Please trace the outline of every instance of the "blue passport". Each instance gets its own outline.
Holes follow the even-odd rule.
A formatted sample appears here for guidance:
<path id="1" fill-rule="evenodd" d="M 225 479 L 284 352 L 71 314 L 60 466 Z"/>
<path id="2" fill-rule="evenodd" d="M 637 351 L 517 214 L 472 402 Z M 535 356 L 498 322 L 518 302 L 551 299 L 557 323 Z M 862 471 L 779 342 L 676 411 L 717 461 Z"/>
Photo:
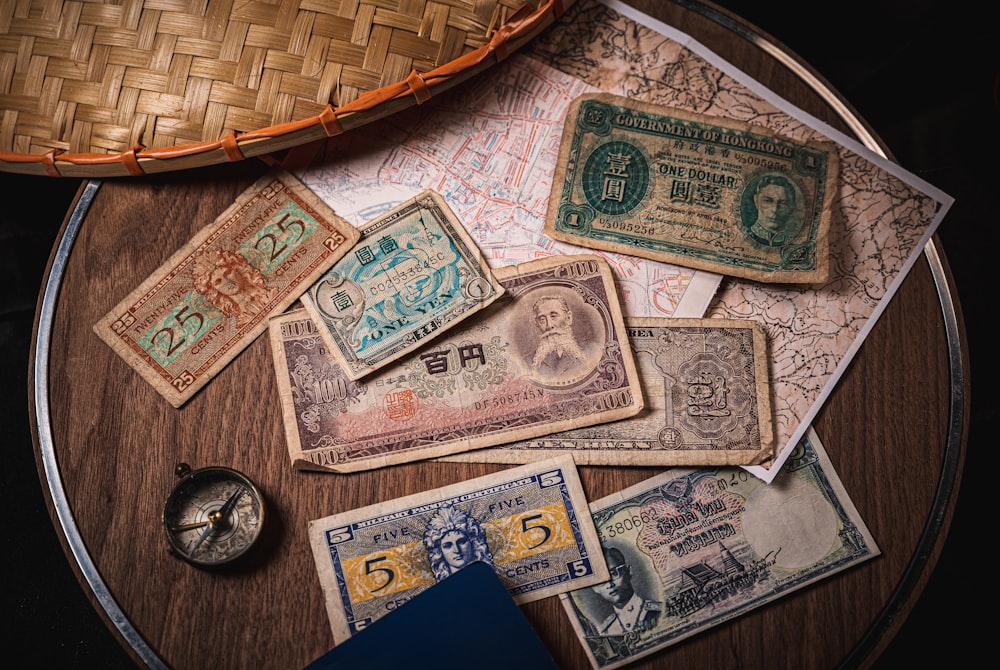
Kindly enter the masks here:
<path id="1" fill-rule="evenodd" d="M 418 595 L 393 612 L 381 618 L 306 666 L 305 670 L 367 670 L 440 668 L 457 660 L 477 670 L 510 670 L 514 668 L 558 670 L 556 663 L 490 565 L 482 561 L 471 564 Z"/>

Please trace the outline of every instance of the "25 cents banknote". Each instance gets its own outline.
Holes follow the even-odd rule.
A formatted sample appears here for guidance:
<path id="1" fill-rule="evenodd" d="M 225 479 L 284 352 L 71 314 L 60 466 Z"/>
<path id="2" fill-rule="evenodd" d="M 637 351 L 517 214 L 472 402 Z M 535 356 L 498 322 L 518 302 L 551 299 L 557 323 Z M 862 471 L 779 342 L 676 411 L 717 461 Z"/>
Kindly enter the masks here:
<path id="1" fill-rule="evenodd" d="M 343 257 L 300 298 L 320 329 L 320 333 L 333 356 L 350 379 L 359 379 L 422 346 L 461 321 L 492 303 L 503 291 L 475 243 L 442 196 L 429 189 L 361 227 L 361 239 L 353 252 Z"/>
<path id="2" fill-rule="evenodd" d="M 608 580 L 608 573 L 572 456 L 556 458 L 309 522 L 309 536 L 334 637 L 338 644 L 443 579 L 478 560 L 490 564 L 517 603 L 525 603 Z"/>
<path id="3" fill-rule="evenodd" d="M 642 409 L 643 397 L 609 265 L 601 258 L 589 255 L 566 255 L 500 268 L 494 272 L 506 292 L 494 304 L 420 350 L 360 382 L 350 380 L 326 349 L 305 309 L 272 318 L 270 336 L 290 456 L 296 468 L 348 472 L 441 456 L 632 416 Z"/>
<path id="4" fill-rule="evenodd" d="M 626 318 L 627 333 L 641 379 L 645 408 L 633 417 L 439 458 L 444 461 L 513 463 L 524 463 L 571 451 L 579 465 L 631 465 L 654 466 L 751 465 L 764 463 L 773 458 L 774 446 L 766 335 L 759 323 L 747 320 L 712 319 Z"/>
<path id="5" fill-rule="evenodd" d="M 811 428 L 770 485 L 738 468 L 669 470 L 614 495 L 592 502 L 590 507 L 612 578 L 604 584 L 559 595 L 566 612 L 594 668 L 619 668 L 781 597 L 881 554 L 879 549 L 834 471 L 816 434 Z"/>
<path id="6" fill-rule="evenodd" d="M 248 189 L 210 225 L 206 226 L 94 326 L 94 331 L 174 406 L 180 407 L 267 328 L 267 318 L 286 309 L 335 262 L 353 247 L 360 234 L 292 175 L 279 169 L 264 176 Z"/>
<path id="7" fill-rule="evenodd" d="M 573 101 L 566 120 L 544 230 L 556 239 L 584 246 L 638 256 L 764 282 L 787 283 L 818 283 L 828 279 L 831 205 L 837 186 L 839 158 L 833 145 L 820 142 L 796 143 L 761 127 L 607 94 L 587 94 Z"/>

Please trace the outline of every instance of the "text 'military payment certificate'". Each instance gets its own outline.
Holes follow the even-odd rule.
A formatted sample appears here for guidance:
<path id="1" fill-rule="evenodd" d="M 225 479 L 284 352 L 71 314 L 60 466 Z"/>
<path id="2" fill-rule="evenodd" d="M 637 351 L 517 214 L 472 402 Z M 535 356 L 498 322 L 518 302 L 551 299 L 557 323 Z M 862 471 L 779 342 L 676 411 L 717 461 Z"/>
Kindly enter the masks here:
<path id="1" fill-rule="evenodd" d="M 335 640 L 338 644 L 453 573 L 478 560 L 490 564 L 518 605 L 608 580 L 608 572 L 572 457 L 566 455 L 309 522 L 310 541 Z"/>
<path id="2" fill-rule="evenodd" d="M 846 492 L 815 433 L 811 429 L 771 485 L 737 468 L 670 469 L 623 491 L 593 502 L 590 508 L 613 577 L 607 584 L 576 590 L 559 596 L 594 669 L 618 668 L 670 646 L 682 640 L 879 555 L 880 551 Z"/>
<path id="3" fill-rule="evenodd" d="M 288 172 L 277 169 L 260 178 L 212 223 L 201 230 L 93 327 L 95 332 L 176 408 L 181 406 L 267 328 L 268 317 L 284 310 L 341 257 L 353 247 L 360 233 Z"/>

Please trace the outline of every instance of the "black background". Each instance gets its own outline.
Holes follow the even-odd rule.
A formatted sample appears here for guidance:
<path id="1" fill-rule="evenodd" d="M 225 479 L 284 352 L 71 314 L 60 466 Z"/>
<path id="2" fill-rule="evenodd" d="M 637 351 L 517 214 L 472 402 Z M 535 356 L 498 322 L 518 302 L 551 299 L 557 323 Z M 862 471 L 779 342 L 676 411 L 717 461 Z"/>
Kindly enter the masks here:
<path id="1" fill-rule="evenodd" d="M 991 311 L 998 240 L 997 204 L 1000 115 L 997 99 L 1000 53 L 994 22 L 980 11 L 981 3 L 937 0 L 845 0 L 825 4 L 786 0 L 726 0 L 719 4 L 746 18 L 816 68 L 876 130 L 903 167 L 957 199 L 938 231 L 941 249 L 951 265 L 966 324 L 971 363 L 967 376 L 974 383 L 966 460 L 954 521 L 940 560 L 919 602 L 876 668 L 894 668 L 904 663 L 924 667 L 990 656 L 993 648 L 985 625 L 994 615 L 993 528 L 989 520 L 987 443 L 1000 427 L 993 391 L 996 368 L 985 325 Z M 9 437 L 3 448 L 2 499 L 3 536 L 1 629 L 5 637 L 4 654 L 22 668 L 131 668 L 135 666 L 96 613 L 71 570 L 45 507 L 29 427 L 27 396 L 28 362 L 34 313 L 47 259 L 79 181 L 0 174 L 0 254 L 4 291 L 0 304 L 0 374 L 7 397 L 0 407 L 0 426 Z M 775 667 L 788 666 L 776 648 Z"/>

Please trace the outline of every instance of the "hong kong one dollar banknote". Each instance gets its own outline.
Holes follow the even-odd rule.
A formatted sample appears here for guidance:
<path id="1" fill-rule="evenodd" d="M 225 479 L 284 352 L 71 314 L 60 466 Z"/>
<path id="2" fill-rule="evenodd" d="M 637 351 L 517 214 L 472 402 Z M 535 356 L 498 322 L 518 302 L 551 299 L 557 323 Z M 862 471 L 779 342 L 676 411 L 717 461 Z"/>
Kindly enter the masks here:
<path id="1" fill-rule="evenodd" d="M 309 537 L 333 633 L 338 644 L 457 571 L 479 560 L 491 565 L 515 601 L 522 604 L 607 580 L 608 574 L 573 459 L 566 455 L 316 520 L 309 523 Z"/>
<path id="2" fill-rule="evenodd" d="M 201 230 L 94 326 L 94 332 L 175 407 L 180 407 L 266 329 L 270 315 L 281 313 L 353 246 L 359 237 L 358 231 L 287 171 L 275 170 L 261 178 L 210 224 Z"/>
<path id="3" fill-rule="evenodd" d="M 445 455 L 628 417 L 642 411 L 643 395 L 608 262 L 593 255 L 565 255 L 502 268 L 493 271 L 505 292 L 494 304 L 426 346 L 362 381 L 350 380 L 330 354 L 306 310 L 299 310 L 271 318 L 270 338 L 291 462 L 296 468 L 350 472 Z"/>
<path id="4" fill-rule="evenodd" d="M 770 485 L 739 468 L 670 469 L 623 491 L 592 502 L 590 508 L 612 578 L 604 584 L 560 594 L 563 606 L 594 668 L 617 668 L 655 653 L 700 632 L 881 554 L 879 549 L 831 465 L 815 432 L 811 428 Z"/>
<path id="5" fill-rule="evenodd" d="M 829 244 L 832 204 L 838 182 L 838 154 L 831 143 L 790 141 L 765 128 L 608 94 L 586 94 L 573 101 L 567 116 L 544 229 L 555 239 L 588 247 L 644 257 L 693 268 L 765 282 L 784 283 L 816 283 L 825 281 L 829 273 Z"/>

